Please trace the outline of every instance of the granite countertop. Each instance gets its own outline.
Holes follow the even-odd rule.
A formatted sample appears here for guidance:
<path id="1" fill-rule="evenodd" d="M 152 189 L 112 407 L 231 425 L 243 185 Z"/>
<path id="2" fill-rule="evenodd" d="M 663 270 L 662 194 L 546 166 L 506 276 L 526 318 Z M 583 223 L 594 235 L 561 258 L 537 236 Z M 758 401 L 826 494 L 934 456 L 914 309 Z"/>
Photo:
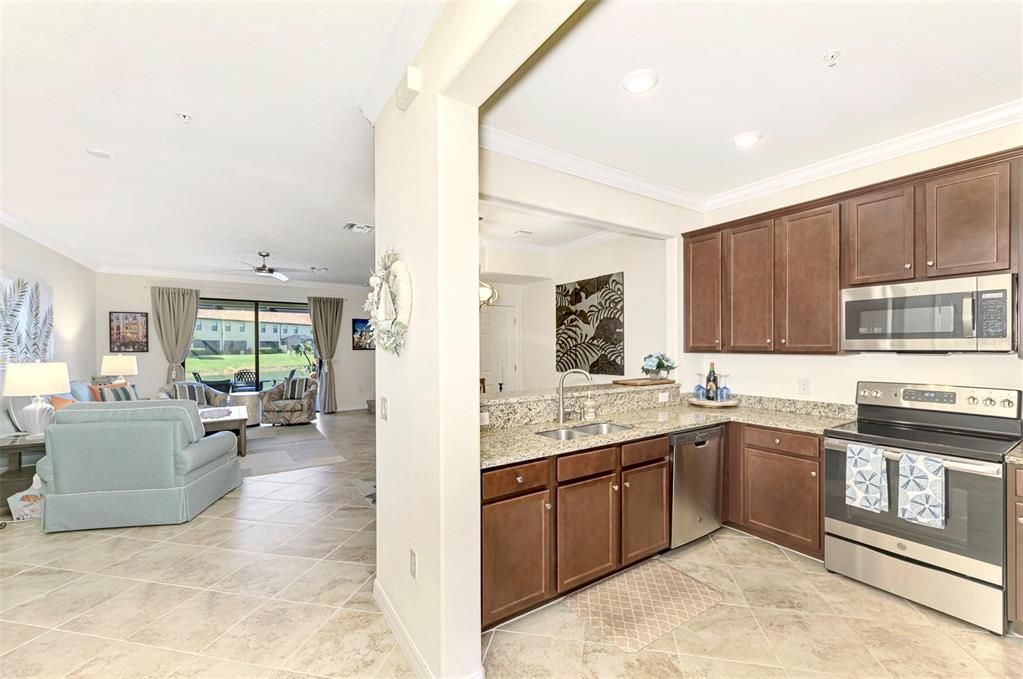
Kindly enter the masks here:
<path id="1" fill-rule="evenodd" d="M 1017 444 L 1008 454 L 1005 459 L 1007 464 L 1023 465 L 1023 444 Z"/>
<path id="2" fill-rule="evenodd" d="M 850 418 L 838 418 L 809 414 L 797 414 L 739 406 L 726 409 L 711 409 L 679 404 L 669 408 L 636 410 L 612 415 L 597 420 L 631 426 L 628 430 L 600 436 L 590 436 L 568 441 L 559 441 L 537 435 L 537 432 L 558 428 L 556 423 L 538 424 L 486 431 L 481 433 L 481 468 L 484 469 L 543 458 L 576 451 L 621 443 L 652 436 L 695 429 L 731 421 L 821 435 L 825 429 L 847 422 Z M 571 426 L 587 423 L 575 421 L 565 424 Z"/>

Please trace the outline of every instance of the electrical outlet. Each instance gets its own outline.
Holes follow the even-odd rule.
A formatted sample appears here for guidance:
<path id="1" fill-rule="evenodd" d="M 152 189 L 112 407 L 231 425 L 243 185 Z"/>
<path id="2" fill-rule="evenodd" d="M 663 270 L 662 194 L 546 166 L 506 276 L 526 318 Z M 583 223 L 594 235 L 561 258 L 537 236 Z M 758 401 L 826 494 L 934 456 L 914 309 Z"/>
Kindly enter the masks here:
<path id="1" fill-rule="evenodd" d="M 490 417 L 489 411 L 480 411 L 480 426 L 485 426 L 489 425 Z"/>
<path id="2" fill-rule="evenodd" d="M 659 392 L 658 399 L 660 403 L 667 403 L 670 397 L 669 392 Z"/>
<path id="3" fill-rule="evenodd" d="M 414 550 L 410 548 L 409 557 L 409 566 L 410 574 L 413 579 L 416 579 L 417 563 L 417 559 L 416 554 Z"/>
<path id="4" fill-rule="evenodd" d="M 389 416 L 388 407 L 388 398 L 382 395 L 379 400 L 379 406 L 380 418 L 384 421 L 388 421 Z"/>
<path id="5" fill-rule="evenodd" d="M 811 394 L 811 389 L 810 380 L 807 378 L 800 378 L 797 382 L 799 395 L 807 395 L 807 396 Z"/>

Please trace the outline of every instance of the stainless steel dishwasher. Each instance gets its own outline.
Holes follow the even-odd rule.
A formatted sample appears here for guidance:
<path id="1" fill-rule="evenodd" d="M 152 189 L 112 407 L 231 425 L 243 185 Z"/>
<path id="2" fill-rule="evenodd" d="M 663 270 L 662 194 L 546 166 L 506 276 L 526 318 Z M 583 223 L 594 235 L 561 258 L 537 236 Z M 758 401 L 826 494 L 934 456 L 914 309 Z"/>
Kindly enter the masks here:
<path id="1" fill-rule="evenodd" d="M 671 549 L 677 547 L 709 534 L 721 526 L 721 507 L 723 460 L 723 427 L 719 426 L 672 435 L 670 439 L 673 471 L 672 500 Z"/>

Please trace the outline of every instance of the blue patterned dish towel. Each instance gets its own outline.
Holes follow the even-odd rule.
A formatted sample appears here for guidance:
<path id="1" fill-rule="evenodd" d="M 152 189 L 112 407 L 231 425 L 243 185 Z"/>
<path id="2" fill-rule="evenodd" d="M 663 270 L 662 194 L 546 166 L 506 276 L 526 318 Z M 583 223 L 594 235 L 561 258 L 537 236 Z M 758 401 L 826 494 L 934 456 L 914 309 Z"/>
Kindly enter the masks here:
<path id="1" fill-rule="evenodd" d="M 898 514 L 903 520 L 944 530 L 946 521 L 945 492 L 945 469 L 942 459 L 926 455 L 903 453 L 899 467 L 899 486 Z"/>
<path id="2" fill-rule="evenodd" d="M 848 444 L 846 454 L 846 504 L 857 508 L 876 513 L 887 512 L 889 508 L 888 483 L 886 464 L 882 448 L 852 444 Z"/>

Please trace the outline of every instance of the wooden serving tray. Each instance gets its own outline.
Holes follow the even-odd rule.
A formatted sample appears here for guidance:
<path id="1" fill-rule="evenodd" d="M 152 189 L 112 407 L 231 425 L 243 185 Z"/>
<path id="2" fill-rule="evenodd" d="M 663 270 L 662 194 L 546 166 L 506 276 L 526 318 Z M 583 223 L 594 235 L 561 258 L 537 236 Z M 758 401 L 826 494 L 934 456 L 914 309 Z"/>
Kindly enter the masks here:
<path id="1" fill-rule="evenodd" d="M 718 401 L 700 400 L 693 398 L 688 399 L 688 404 L 695 406 L 709 408 L 724 408 L 735 407 L 739 405 L 738 400 Z"/>
<path id="2" fill-rule="evenodd" d="M 641 387 L 642 386 L 669 385 L 676 384 L 675 380 L 664 378 L 631 378 L 629 379 L 625 379 L 613 380 L 612 383 L 617 385 Z"/>

